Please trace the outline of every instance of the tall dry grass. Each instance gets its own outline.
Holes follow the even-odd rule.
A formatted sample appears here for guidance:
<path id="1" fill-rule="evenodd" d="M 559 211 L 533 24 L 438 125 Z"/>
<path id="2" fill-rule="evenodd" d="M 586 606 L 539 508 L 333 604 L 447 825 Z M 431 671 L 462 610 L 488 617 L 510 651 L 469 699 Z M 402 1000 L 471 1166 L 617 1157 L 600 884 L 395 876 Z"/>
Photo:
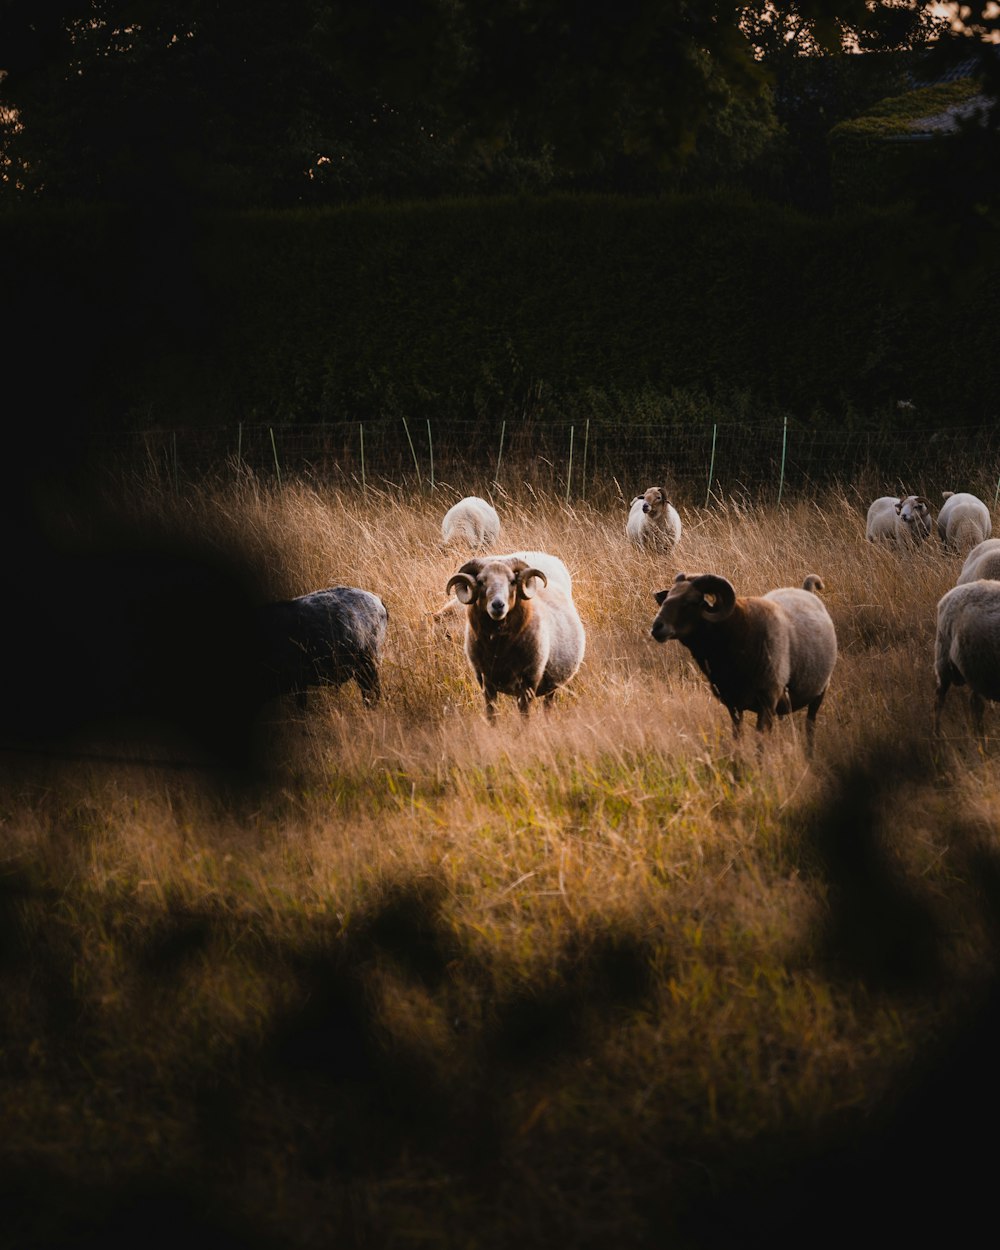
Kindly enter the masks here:
<path id="1" fill-rule="evenodd" d="M 270 706 L 258 729 L 267 778 L 253 793 L 216 793 L 195 772 L 93 760 L 8 760 L 1 810 L 6 845 L 0 923 L 4 935 L 5 1154 L 24 1184 L 12 1225 L 24 1245 L 110 1230 L 123 1204 L 141 1222 L 162 1206 L 246 1244 L 552 1244 L 714 1244 L 702 1205 L 756 1169 L 769 1181 L 838 1132 L 865 1132 L 926 1048 L 944 1040 L 993 973 L 997 823 L 994 757 L 971 740 L 956 698 L 943 743 L 932 740 L 934 606 L 962 562 L 933 545 L 906 554 L 864 542 L 864 506 L 849 488 L 767 509 L 737 501 L 684 510 L 684 540 L 668 557 L 625 545 L 625 506 L 575 507 L 553 498 L 500 499 L 503 549 L 546 548 L 568 563 L 588 637 L 585 663 L 550 715 L 521 720 L 511 700 L 490 729 L 458 639 L 430 620 L 465 552 L 439 549 L 439 520 L 455 495 L 348 494 L 297 481 L 275 490 L 248 476 L 179 493 L 134 488 L 116 503 L 136 526 L 192 534 L 253 567 L 272 598 L 344 582 L 379 592 L 391 612 L 382 705 L 368 712 L 352 686 Z M 652 643 L 653 594 L 679 571 L 721 573 L 749 595 L 820 573 L 841 649 L 830 693 L 819 715 L 815 760 L 805 760 L 800 717 L 783 722 L 759 754 L 752 729 L 735 745 L 727 718 L 680 645 Z"/>

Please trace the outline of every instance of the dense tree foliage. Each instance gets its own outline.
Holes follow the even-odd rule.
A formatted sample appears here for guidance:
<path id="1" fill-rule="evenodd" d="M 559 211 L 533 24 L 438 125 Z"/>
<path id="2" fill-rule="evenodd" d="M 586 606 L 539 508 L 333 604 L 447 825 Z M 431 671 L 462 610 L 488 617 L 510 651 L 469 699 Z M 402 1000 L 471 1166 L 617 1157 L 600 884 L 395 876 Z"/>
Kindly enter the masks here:
<path id="1" fill-rule="evenodd" d="M 560 187 L 646 191 L 727 181 L 778 164 L 784 169 L 848 108 L 861 58 L 837 56 L 846 47 L 888 50 L 918 46 L 932 29 L 923 3 L 804 0 L 793 6 L 734 0 L 620 0 L 614 6 L 579 0 L 293 0 L 277 8 L 260 0 L 214 0 L 183 7 L 156 0 L 3 0 L 0 57 L 0 150 L 6 189 L 67 201 L 273 205 L 337 202 L 367 194 L 402 195 Z M 976 46 L 998 22 L 988 5 L 968 9 L 968 36 Z M 868 96 L 884 83 L 869 72 Z"/>

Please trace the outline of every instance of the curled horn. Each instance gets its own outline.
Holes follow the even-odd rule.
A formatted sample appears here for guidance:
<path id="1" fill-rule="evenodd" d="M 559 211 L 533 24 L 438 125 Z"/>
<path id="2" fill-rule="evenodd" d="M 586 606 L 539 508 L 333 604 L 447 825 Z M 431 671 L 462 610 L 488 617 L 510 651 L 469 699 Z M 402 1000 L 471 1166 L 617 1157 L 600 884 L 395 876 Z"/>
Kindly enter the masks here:
<path id="1" fill-rule="evenodd" d="M 451 577 L 446 586 L 446 594 L 450 594 L 454 588 L 456 597 L 460 602 L 467 605 L 474 601 L 476 594 L 476 580 L 468 574 L 460 572 Z"/>
<path id="2" fill-rule="evenodd" d="M 718 575 L 706 574 L 698 576 L 691 580 L 691 585 L 705 596 L 712 595 L 715 600 L 715 607 L 703 606 L 701 615 L 705 619 L 711 621 L 723 621 L 732 614 L 736 603 L 735 589 L 729 581 Z"/>
<path id="3" fill-rule="evenodd" d="M 522 596 L 525 598 L 532 598 L 536 592 L 534 588 L 530 588 L 528 584 L 532 579 L 537 578 L 541 580 L 543 586 L 548 586 L 548 580 L 546 574 L 541 570 L 537 568 L 525 568 L 517 571 L 516 575 Z"/>

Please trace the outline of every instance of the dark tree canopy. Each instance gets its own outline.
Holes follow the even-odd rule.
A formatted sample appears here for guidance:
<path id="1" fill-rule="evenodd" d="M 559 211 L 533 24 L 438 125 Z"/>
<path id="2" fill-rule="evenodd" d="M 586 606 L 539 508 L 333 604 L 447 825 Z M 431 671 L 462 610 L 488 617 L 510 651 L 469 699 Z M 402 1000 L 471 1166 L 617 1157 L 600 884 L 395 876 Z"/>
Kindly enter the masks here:
<path id="1" fill-rule="evenodd" d="M 754 163 L 786 128 L 780 100 L 796 62 L 836 56 L 844 47 L 887 50 L 918 46 L 933 28 L 924 3 L 804 0 L 793 6 L 731 0 L 619 0 L 613 5 L 586 0 L 294 0 L 277 7 L 262 0 L 209 0 L 191 7 L 155 0 L 1 0 L 0 154 L 6 188 L 64 201 L 281 205 L 333 202 L 368 194 L 406 195 L 561 186 L 648 189 L 714 179 Z M 965 40 L 977 47 L 1000 24 L 989 5 L 974 5 Z"/>

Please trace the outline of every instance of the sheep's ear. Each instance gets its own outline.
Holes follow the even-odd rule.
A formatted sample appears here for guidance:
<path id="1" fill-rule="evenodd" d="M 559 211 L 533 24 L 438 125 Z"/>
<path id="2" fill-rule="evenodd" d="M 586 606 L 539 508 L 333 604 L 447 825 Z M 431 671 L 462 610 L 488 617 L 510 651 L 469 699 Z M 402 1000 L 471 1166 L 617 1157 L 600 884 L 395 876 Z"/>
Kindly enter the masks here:
<path id="1" fill-rule="evenodd" d="M 659 498 L 661 505 L 667 504 L 668 502 L 667 494 L 663 488 L 658 488 Z"/>
<path id="2" fill-rule="evenodd" d="M 662 605 L 669 593 L 669 591 L 664 589 L 654 592 L 654 599 L 658 605 Z"/>
<path id="3" fill-rule="evenodd" d="M 679 583 L 683 581 L 689 580 L 687 574 L 683 572 L 678 572 L 675 576 L 674 580 L 675 584 Z"/>
<path id="4" fill-rule="evenodd" d="M 895 510 L 898 516 L 899 514 L 900 516 L 902 507 L 903 501 L 902 499 L 898 499 L 895 505 Z"/>

